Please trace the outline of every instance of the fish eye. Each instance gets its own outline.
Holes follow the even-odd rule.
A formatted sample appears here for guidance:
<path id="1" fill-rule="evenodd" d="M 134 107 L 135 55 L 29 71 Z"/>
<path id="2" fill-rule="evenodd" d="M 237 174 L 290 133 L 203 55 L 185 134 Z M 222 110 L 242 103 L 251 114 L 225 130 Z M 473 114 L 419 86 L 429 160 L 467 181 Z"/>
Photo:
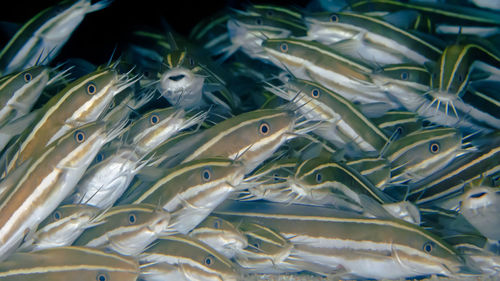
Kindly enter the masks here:
<path id="1" fill-rule="evenodd" d="M 96 93 L 97 89 L 96 85 L 93 83 L 91 82 L 87 84 L 86 90 L 89 95 L 92 95 Z"/>
<path id="2" fill-rule="evenodd" d="M 81 143 L 85 141 L 85 137 L 86 137 L 84 132 L 80 130 L 79 130 L 75 132 L 74 137 L 77 143 Z"/>
<path id="3" fill-rule="evenodd" d="M 216 219 L 214 222 L 213 226 L 215 229 L 219 229 L 221 227 L 221 223 L 220 219 Z"/>
<path id="4" fill-rule="evenodd" d="M 150 121 L 151 125 L 153 125 L 157 124 L 160 120 L 159 116 L 157 114 L 153 114 L 152 116 L 151 114 Z"/>
<path id="5" fill-rule="evenodd" d="M 407 72 L 402 72 L 400 76 L 402 80 L 408 80 L 409 78 L 409 73 Z"/>
<path id="6" fill-rule="evenodd" d="M 24 76 L 24 81 L 27 82 L 28 82 L 32 80 L 32 75 L 29 73 L 25 73 Z"/>
<path id="7" fill-rule="evenodd" d="M 270 127 L 268 123 L 264 122 L 262 122 L 259 127 L 259 133 L 263 135 L 267 135 L 269 133 L 270 129 Z"/>
<path id="8" fill-rule="evenodd" d="M 260 243 L 259 242 L 255 242 L 251 245 L 253 246 L 257 249 L 260 249 Z"/>
<path id="9" fill-rule="evenodd" d="M 62 215 L 60 211 L 55 211 L 53 214 L 53 216 L 54 220 L 58 220 L 61 219 Z"/>
<path id="10" fill-rule="evenodd" d="M 209 181 L 211 178 L 212 173 L 211 172 L 209 168 L 205 168 L 202 172 L 202 179 L 205 181 Z"/>
<path id="11" fill-rule="evenodd" d="M 280 44 L 280 48 L 281 52 L 285 53 L 288 52 L 288 47 L 287 43 L 284 43 L 284 42 Z"/>
<path id="12" fill-rule="evenodd" d="M 322 174 L 321 173 L 317 173 L 316 176 L 316 181 L 317 183 L 321 183 L 322 181 Z"/>
<path id="13" fill-rule="evenodd" d="M 103 153 L 98 153 L 96 156 L 96 162 L 101 162 L 104 158 L 104 157 Z"/>
<path id="14" fill-rule="evenodd" d="M 107 281 L 109 280 L 107 274 L 103 273 L 99 273 L 96 277 L 96 281 Z"/>
<path id="15" fill-rule="evenodd" d="M 273 11 L 267 11 L 267 16 L 273 16 L 274 15 Z"/>
<path id="16" fill-rule="evenodd" d="M 130 213 L 128 216 L 128 220 L 129 224 L 135 224 L 136 222 L 136 215 L 134 213 Z"/>
<path id="17" fill-rule="evenodd" d="M 436 142 L 432 142 L 429 147 L 430 152 L 434 154 L 438 153 L 440 149 L 440 147 L 438 143 Z"/>
<path id="18" fill-rule="evenodd" d="M 339 21 L 339 17 L 335 14 L 334 14 L 330 16 L 330 22 L 337 22 Z"/>
<path id="19" fill-rule="evenodd" d="M 204 262 L 204 264 L 209 266 L 213 264 L 213 256 L 211 255 L 207 255 L 209 256 L 205 257 Z"/>
<path id="20" fill-rule="evenodd" d="M 320 93 L 319 89 L 316 89 L 316 88 L 311 91 L 311 96 L 314 98 L 318 98 L 320 94 Z"/>
<path id="21" fill-rule="evenodd" d="M 276 183 L 279 179 L 279 174 L 277 173 L 276 172 L 273 176 L 275 177 L 273 178 Z"/>
<path id="22" fill-rule="evenodd" d="M 399 136 L 402 134 L 403 134 L 404 130 L 404 128 L 400 126 L 398 127 L 397 127 L 396 131 L 396 135 Z"/>
<path id="23" fill-rule="evenodd" d="M 423 249 L 426 253 L 431 253 L 434 247 L 433 243 L 431 242 L 426 242 L 425 244 L 424 242 Z"/>
<path id="24" fill-rule="evenodd" d="M 261 18 L 257 18 L 255 21 L 256 24 L 258 25 L 262 25 L 262 23 L 263 23 Z"/>

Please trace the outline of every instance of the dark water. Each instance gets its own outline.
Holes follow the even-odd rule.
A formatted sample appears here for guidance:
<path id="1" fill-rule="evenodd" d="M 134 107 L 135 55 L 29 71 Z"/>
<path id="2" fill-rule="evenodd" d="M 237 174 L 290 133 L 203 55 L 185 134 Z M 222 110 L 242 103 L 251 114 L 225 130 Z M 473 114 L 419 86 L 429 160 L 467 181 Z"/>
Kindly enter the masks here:
<path id="1" fill-rule="evenodd" d="M 68 58 L 77 57 L 83 58 L 95 64 L 100 64 L 107 61 L 115 47 L 119 48 L 127 41 L 127 37 L 134 28 L 146 26 L 162 28 L 162 19 L 177 32 L 184 35 L 188 35 L 191 29 L 201 20 L 227 7 L 241 9 L 248 4 L 264 3 L 288 6 L 305 7 L 309 1 L 301 0 L 287 1 L 283 0 L 275 1 L 248 1 L 226 0 L 203 1 L 185 0 L 178 0 L 174 1 L 168 0 L 157 1 L 153 0 L 115 0 L 110 6 L 100 11 L 88 14 L 58 56 L 57 61 L 63 61 Z M 0 21 L 18 23 L 23 24 L 39 12 L 59 2 L 54 0 L 34 1 L 15 1 L 9 1 L 9 6 L 3 6 L 0 10 Z M 9 38 L 6 32 L 0 34 L 0 46 L 4 46 Z"/>

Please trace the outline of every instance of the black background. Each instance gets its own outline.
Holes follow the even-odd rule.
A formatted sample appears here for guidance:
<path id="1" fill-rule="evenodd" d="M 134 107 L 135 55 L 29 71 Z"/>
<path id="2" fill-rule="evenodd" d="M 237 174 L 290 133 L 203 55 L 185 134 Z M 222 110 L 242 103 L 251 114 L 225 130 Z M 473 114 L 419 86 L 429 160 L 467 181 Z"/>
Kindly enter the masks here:
<path id="1" fill-rule="evenodd" d="M 87 15 L 83 21 L 73 34 L 58 56 L 57 61 L 63 61 L 67 58 L 77 57 L 85 59 L 95 64 L 101 64 L 107 62 L 116 45 L 119 50 L 133 29 L 142 26 L 162 27 L 161 22 L 162 17 L 175 31 L 187 36 L 194 25 L 201 20 L 226 7 L 241 9 L 246 5 L 259 3 L 260 4 L 266 3 L 286 6 L 305 7 L 308 2 L 303 0 L 289 1 L 244 1 L 226 0 L 204 1 L 180 0 L 173 1 L 169 0 L 160 1 L 146 0 L 115 0 L 110 6 L 102 10 Z M 22 25 L 39 12 L 59 2 L 54 0 L 38 1 L 23 1 L 9 0 L 9 5 L 4 4 L 0 10 L 0 21 L 18 23 Z M 0 43 L 2 47 L 7 43 L 8 38 L 5 32 L 0 38 Z"/>

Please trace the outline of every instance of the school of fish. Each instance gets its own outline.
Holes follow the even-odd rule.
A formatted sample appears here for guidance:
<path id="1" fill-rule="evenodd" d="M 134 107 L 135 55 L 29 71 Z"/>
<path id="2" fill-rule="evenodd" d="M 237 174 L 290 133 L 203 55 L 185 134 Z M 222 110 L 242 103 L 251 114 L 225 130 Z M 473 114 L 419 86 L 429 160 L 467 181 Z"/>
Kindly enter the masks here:
<path id="1" fill-rule="evenodd" d="M 56 65 L 55 58 L 87 14 L 113 8 L 113 1 L 68 0 L 40 12 L 23 25 L 0 51 L 0 280 L 138 280 L 235 281 L 257 276 L 315 276 L 332 280 L 346 279 L 465 278 L 500 278 L 500 6 L 498 1 L 449 1 L 345 0 L 314 0 L 305 8 L 247 3 L 243 9 L 225 9 L 197 24 L 187 38 L 166 27 L 140 27 L 128 36 L 126 45 L 99 67 L 77 57 Z"/>

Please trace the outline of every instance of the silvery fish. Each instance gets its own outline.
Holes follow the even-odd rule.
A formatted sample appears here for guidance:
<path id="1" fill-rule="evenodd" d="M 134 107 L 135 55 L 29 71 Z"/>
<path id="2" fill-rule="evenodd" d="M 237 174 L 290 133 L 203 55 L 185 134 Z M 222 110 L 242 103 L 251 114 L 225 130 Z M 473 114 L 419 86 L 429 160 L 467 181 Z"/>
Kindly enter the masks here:
<path id="1" fill-rule="evenodd" d="M 391 219 L 381 219 L 360 217 L 350 213 L 336 211 L 331 209 L 307 206 L 286 206 L 281 204 L 251 203 L 238 202 L 237 204 L 227 202 L 215 211 L 216 215 L 235 221 L 253 222 L 277 229 L 280 234 L 291 241 L 294 245 L 293 255 L 297 256 L 304 260 L 331 268 L 329 273 L 339 272 L 344 274 L 347 278 L 387 278 L 392 279 L 431 274 L 440 274 L 451 276 L 464 269 L 464 262 L 456 250 L 434 235 L 424 229 L 401 220 Z"/>
<path id="2" fill-rule="evenodd" d="M 437 128 L 418 131 L 392 142 L 382 156 L 386 158 L 391 164 L 391 182 L 395 183 L 407 181 L 415 182 L 428 176 L 444 167 L 458 156 L 465 152 L 461 150 L 462 144 L 462 139 L 461 132 L 452 128 Z"/>
<path id="3" fill-rule="evenodd" d="M 49 248 L 65 246 L 70 246 L 84 230 L 90 227 L 95 223 L 97 223 L 98 214 L 101 212 L 100 209 L 89 205 L 80 204 L 76 205 L 70 204 L 72 205 L 63 205 L 59 207 L 43 221 L 38 226 L 38 228 L 32 237 L 28 237 L 29 240 L 26 241 L 21 245 L 20 250 L 27 251 L 25 250 L 34 251 Z"/>
<path id="4" fill-rule="evenodd" d="M 42 107 L 42 114 L 39 114 L 31 126 L 27 128 L 18 140 L 9 149 L 9 151 L 2 156 L 8 164 L 6 170 L 10 171 L 17 165 L 28 159 L 38 150 L 42 149 L 56 140 L 66 132 L 82 125 L 95 121 L 105 109 L 107 109 L 114 96 L 135 82 L 124 75 L 120 76 L 113 68 L 105 68 L 89 74 L 73 82 L 67 86 Z"/>
<path id="5" fill-rule="evenodd" d="M 471 189 L 463 195 L 460 207 L 460 212 L 469 222 L 471 224 L 488 239 L 489 243 L 495 247 L 494 252 L 500 252 L 499 239 L 500 241 L 500 231 L 498 227 L 499 220 L 498 211 L 500 207 L 500 189 L 496 187 L 479 186 Z"/>
<path id="6" fill-rule="evenodd" d="M 65 197 L 69 195 L 101 147 L 119 134 L 123 124 L 110 128 L 100 122 L 89 124 L 71 131 L 58 140 L 41 151 L 24 165 L 19 167 L 23 172 L 16 182 L 0 195 L 0 212 L 2 220 L 0 222 L 0 259 L 5 259 L 14 248 L 21 242 L 23 238 L 31 232 L 35 232 L 37 225 L 53 211 Z"/>
<path id="7" fill-rule="evenodd" d="M 161 73 L 159 82 L 157 87 L 163 97 L 165 97 L 171 105 L 178 108 L 189 109 L 204 108 L 212 104 L 219 106 L 226 110 L 230 110 L 236 106 L 237 102 L 237 98 L 227 87 L 227 82 L 223 79 L 230 79 L 230 74 L 219 68 L 201 51 L 195 52 L 192 46 L 188 45 L 184 48 L 189 48 L 189 53 L 186 49 L 182 50 L 179 49 L 173 50 L 165 55 L 164 60 L 165 70 Z"/>
<path id="8" fill-rule="evenodd" d="M 146 113 L 128 127 L 126 135 L 127 143 L 134 147 L 134 149 L 138 155 L 144 155 L 152 151 L 160 144 L 180 131 L 199 124 L 205 119 L 207 113 L 201 113 L 190 116 L 186 116 L 186 112 L 181 108 L 169 107 L 167 108 L 156 109 Z"/>
<path id="9" fill-rule="evenodd" d="M 141 264 L 141 278 L 148 280 L 164 280 L 169 277 L 182 278 L 177 280 L 185 280 L 190 281 L 203 280 L 235 281 L 240 279 L 240 275 L 237 271 L 236 265 L 213 249 L 205 244 L 195 239 L 182 235 L 177 234 L 168 236 L 161 237 L 150 247 L 140 255 L 139 260 Z"/>
<path id="10" fill-rule="evenodd" d="M 287 239 L 283 237 L 276 231 L 264 226 L 252 223 L 241 223 L 238 227 L 248 238 L 249 246 L 237 253 L 235 259 L 247 272 L 268 273 L 298 272 L 303 270 L 302 268 L 293 264 L 293 258 L 289 258 L 293 248 L 293 244 Z"/>
<path id="11" fill-rule="evenodd" d="M 111 1 L 107 0 L 102 1 L 92 4 L 90 0 L 74 0 L 70 1 L 64 1 L 39 13 L 22 26 L 20 29 L 7 44 L 0 53 L 0 73 L 7 74 L 33 66 L 39 63 L 48 64 L 58 53 L 69 38 L 71 34 L 83 20 L 86 14 L 100 10 L 110 5 Z"/>
<path id="12" fill-rule="evenodd" d="M 306 18 L 309 26 L 308 37 L 312 40 L 316 40 L 329 46 L 345 54 L 357 57 L 366 61 L 379 65 L 408 63 L 413 62 L 422 65 L 426 62 L 433 62 L 437 60 L 441 54 L 442 50 L 419 37 L 378 18 L 358 13 L 346 11 L 323 14 Z M 333 40 L 329 38 L 333 36 Z"/>
<path id="13" fill-rule="evenodd" d="M 99 162 L 89 167 L 76 187 L 76 191 L 72 196 L 72 202 L 76 204 L 81 203 L 91 205 L 101 209 L 106 209 L 114 205 L 116 201 L 125 191 L 131 182 L 133 178 L 147 162 L 141 160 L 133 149 L 124 147 L 117 149 L 110 148 L 113 153 L 102 159 L 105 152 L 101 151 L 96 157 Z"/>
<path id="14" fill-rule="evenodd" d="M 311 80 L 317 82 L 341 95 L 349 101 L 363 104 L 380 102 L 385 104 L 391 108 L 398 108 L 399 104 L 391 101 L 383 91 L 376 85 L 375 85 L 370 77 L 373 67 L 364 62 L 345 55 L 329 47 L 318 42 L 291 38 L 285 38 L 281 39 L 268 39 L 263 41 L 262 45 L 269 60 L 279 67 L 290 72 L 294 76 L 300 79 Z"/>
<path id="15" fill-rule="evenodd" d="M 286 141 L 309 131 L 315 126 L 305 122 L 301 123 L 297 122 L 298 117 L 295 117 L 294 113 L 286 109 L 264 109 L 247 112 L 223 121 L 206 130 L 185 138 L 165 152 L 166 155 L 172 155 L 171 165 L 181 162 L 187 162 L 196 159 L 200 159 L 208 157 L 223 157 L 231 159 L 236 159 L 244 164 L 245 173 L 250 172 L 267 159 Z M 190 148 L 197 147 L 194 151 Z"/>
<path id="16" fill-rule="evenodd" d="M 124 205 L 111 208 L 99 217 L 99 225 L 95 226 L 84 231 L 73 244 L 79 246 L 108 249 L 121 254 L 135 256 L 139 254 L 164 231 L 167 229 L 170 219 L 170 214 L 160 208 L 147 204 L 138 204 L 134 205 Z"/>
<path id="17" fill-rule="evenodd" d="M 480 147 L 476 151 L 472 151 L 461 156 L 454 160 L 445 167 L 428 177 L 410 184 L 410 192 L 407 199 L 420 205 L 427 204 L 438 204 L 447 209 L 453 209 L 457 208 L 460 200 L 460 196 L 464 191 L 464 185 L 480 177 L 486 178 L 490 177 L 494 178 L 500 170 L 499 160 L 500 152 L 499 140 L 498 135 L 493 134 L 480 137 L 481 141 L 487 144 L 480 144 L 476 141 L 470 141 Z M 491 182 L 492 186 L 496 183 Z"/>
<path id="18" fill-rule="evenodd" d="M 458 34 L 460 29 L 462 33 L 475 34 L 479 34 L 490 35 L 498 32 L 497 28 L 500 22 L 496 13 L 492 11 L 470 7 L 463 5 L 456 5 L 445 3 L 407 3 L 394 0 L 370 0 L 366 1 L 359 1 L 348 6 L 351 10 L 363 13 L 370 13 L 386 15 L 391 12 L 397 12 L 403 10 L 413 10 L 424 15 L 433 23 L 429 32 Z"/>
<path id="19" fill-rule="evenodd" d="M 263 51 L 261 45 L 264 38 L 285 38 L 295 36 L 302 36 L 306 35 L 307 29 L 301 20 L 297 20 L 288 16 L 281 18 L 273 16 L 254 14 L 242 12 L 235 15 L 227 21 L 228 34 L 232 44 L 221 51 L 225 53 L 223 60 L 230 56 L 239 49 L 252 58 L 268 58 Z"/>
<path id="20" fill-rule="evenodd" d="M 9 122 L 29 113 L 37 99 L 49 82 L 49 68 L 44 66 L 37 66 L 15 73 L 0 78 L 0 103 L 1 107 L 0 114 L 0 126 L 2 126 Z"/>
<path id="21" fill-rule="evenodd" d="M 139 265 L 133 258 L 89 248 L 79 247 L 59 247 L 28 253 L 16 253 L 7 260 L 0 263 L 0 280 L 12 281 L 59 280 L 94 280 L 103 281 L 112 280 L 135 281 L 139 274 Z"/>
<path id="22" fill-rule="evenodd" d="M 245 235 L 233 225 L 230 222 L 215 216 L 209 216 L 188 234 L 191 238 L 197 239 L 211 247 L 221 254 L 228 258 L 233 258 L 235 254 L 239 252 L 248 245 L 247 239 Z"/>
<path id="23" fill-rule="evenodd" d="M 206 158 L 187 162 L 176 167 L 162 172 L 162 175 L 150 186 L 140 194 L 137 198 L 133 200 L 132 204 L 143 203 L 157 204 L 167 211 L 171 213 L 172 217 L 169 227 L 181 233 L 186 234 L 195 227 L 209 215 L 211 211 L 226 199 L 235 189 L 243 178 L 244 168 L 241 163 L 226 159 L 220 158 Z"/>
<path id="24" fill-rule="evenodd" d="M 486 130 L 484 125 L 493 123 L 490 118 L 483 114 L 483 118 L 475 118 L 478 120 L 471 120 L 469 113 L 478 111 L 475 107 L 466 103 L 461 99 L 453 98 L 453 100 L 439 100 L 430 95 L 431 87 L 431 73 L 423 66 L 407 64 L 399 64 L 382 67 L 373 72 L 371 76 L 375 84 L 382 88 L 390 97 L 396 100 L 407 110 L 418 114 L 422 118 L 437 124 L 462 128 L 469 130 Z M 492 105 L 491 98 L 486 97 L 486 101 L 483 105 Z M 491 125 L 486 126 L 491 128 Z"/>
<path id="25" fill-rule="evenodd" d="M 383 148 L 387 145 L 389 138 L 350 101 L 335 92 L 328 89 L 317 83 L 305 80 L 290 79 L 283 87 L 268 87 L 267 89 L 281 97 L 294 103 L 297 107 L 300 113 L 304 115 L 306 119 L 316 121 L 323 121 L 314 132 L 339 147 L 354 144 L 353 150 L 360 150 L 366 153 L 370 153 L 379 154 Z M 347 149 L 348 154 L 351 149 Z"/>

